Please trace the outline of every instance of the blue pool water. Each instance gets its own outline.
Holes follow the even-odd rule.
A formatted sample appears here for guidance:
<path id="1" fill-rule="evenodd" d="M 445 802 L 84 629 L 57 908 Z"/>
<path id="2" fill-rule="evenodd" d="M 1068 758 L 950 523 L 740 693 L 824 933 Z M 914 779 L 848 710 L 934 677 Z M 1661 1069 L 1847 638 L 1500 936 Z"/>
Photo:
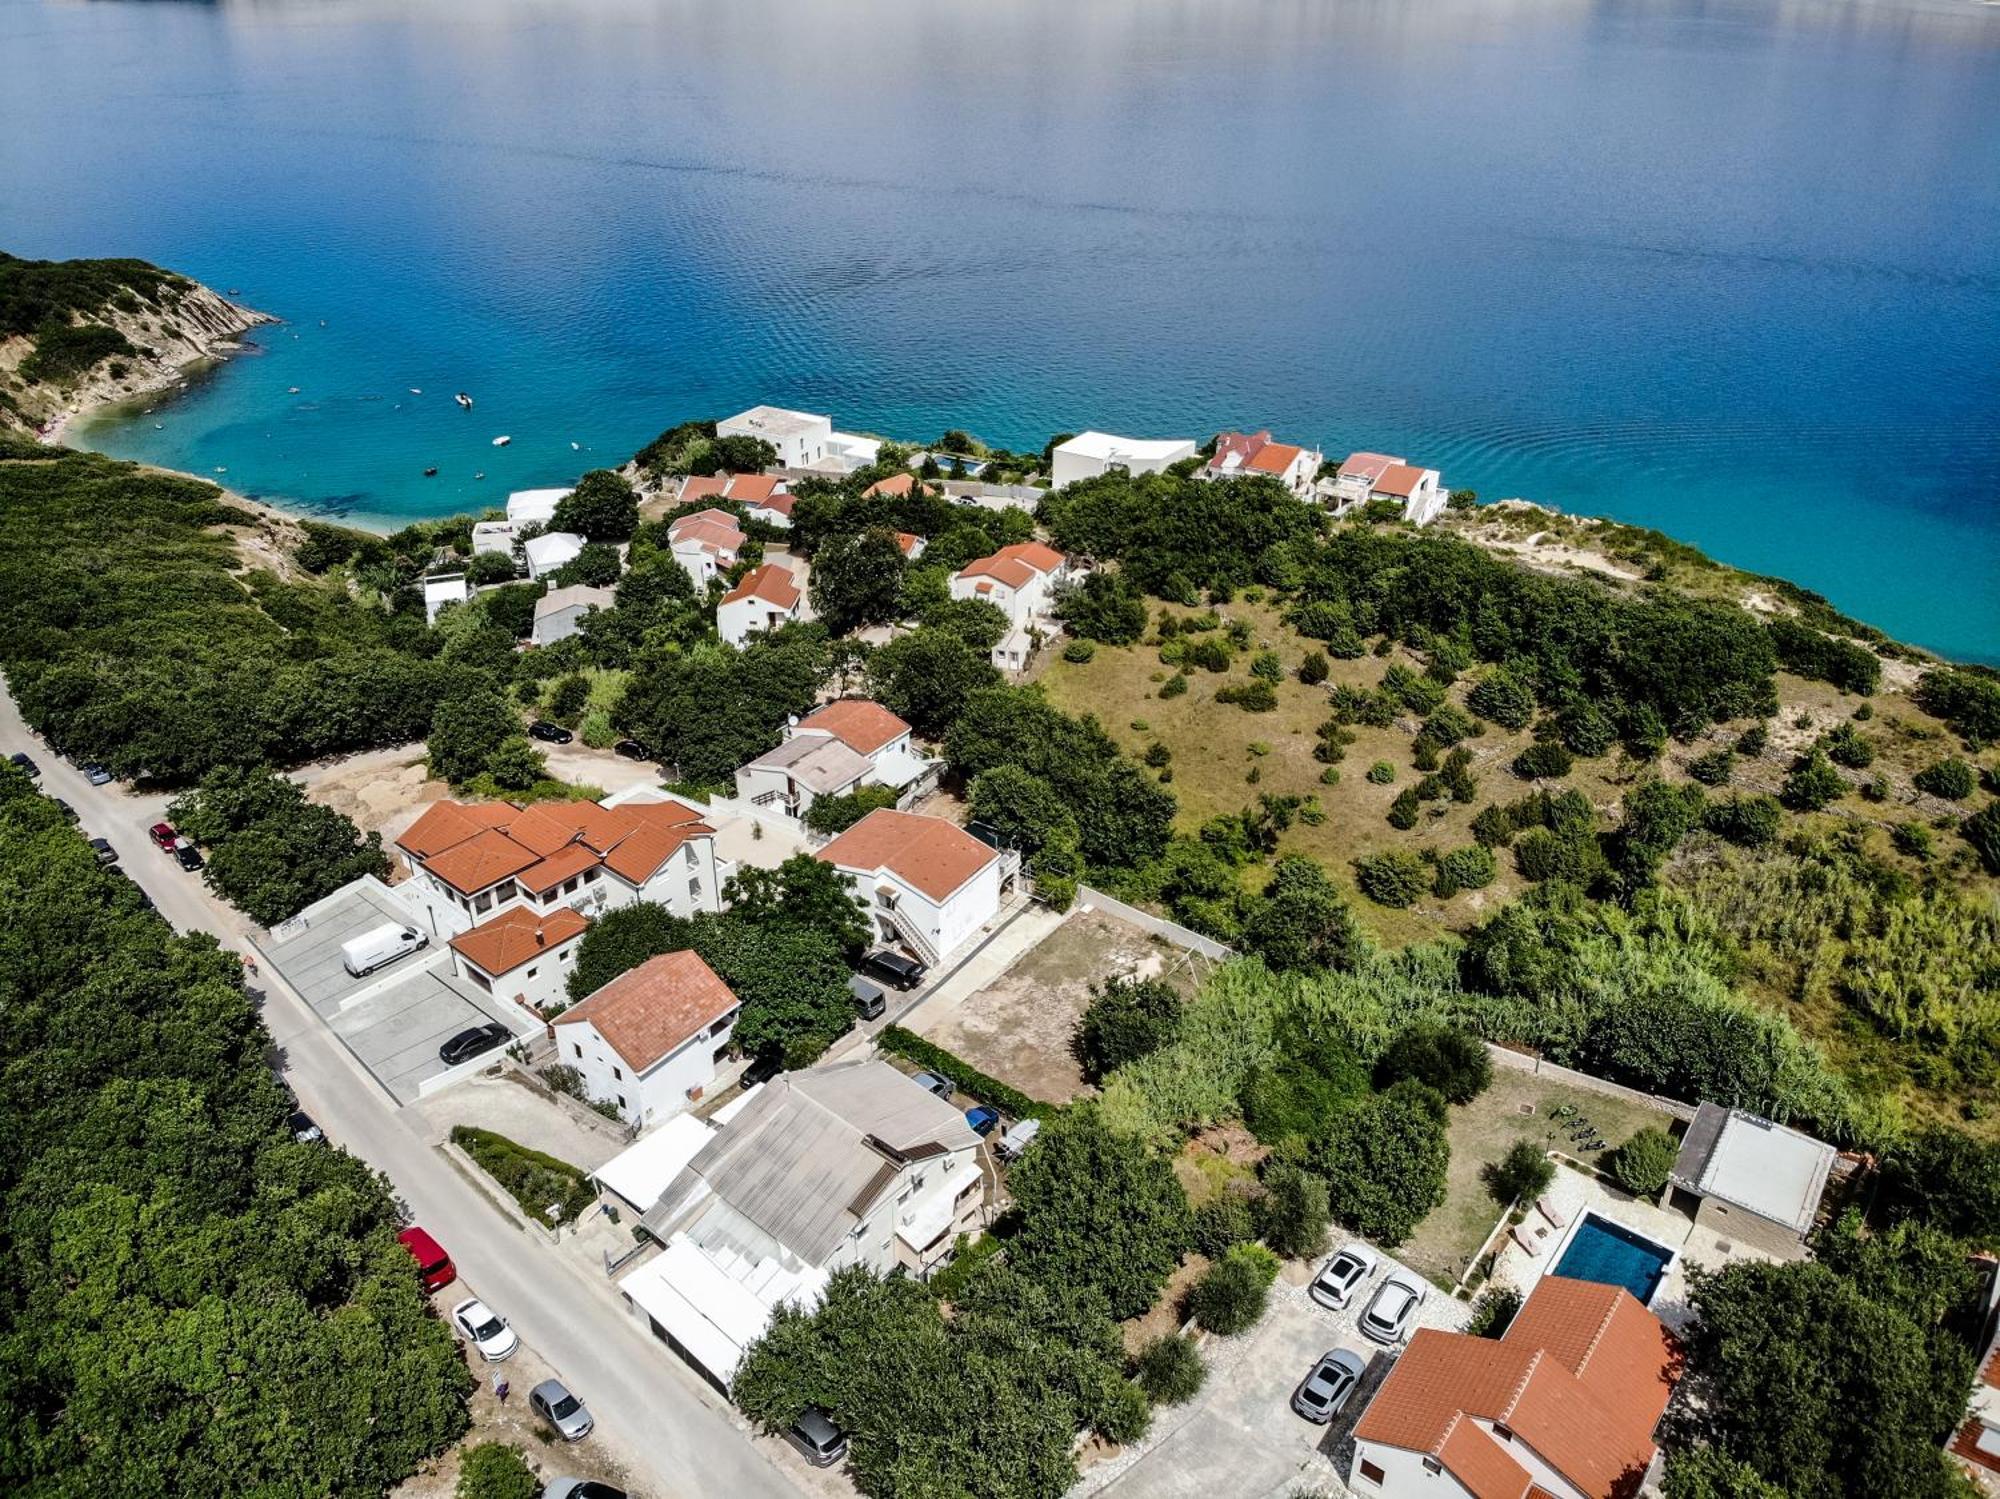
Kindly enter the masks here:
<path id="1" fill-rule="evenodd" d="M 138 255 L 184 270 L 288 321 L 194 393 L 148 418 L 79 434 L 115 453 L 209 474 L 253 495 L 377 524 L 478 505 L 628 454 L 673 421 L 769 401 L 832 413 L 842 427 L 928 441 L 950 425 L 1020 448 L 1087 425 L 1144 436 L 1205 436 L 1221 425 L 1263 426 L 1338 453 L 1364 446 L 1437 465 L 1450 483 L 1661 527 L 1750 569 L 1788 575 L 1908 640 L 2000 661 L 2000 8 L 1961 0 L 1313 0 L 1091 0 L 222 0 L 209 4 L 0 0 L 0 247 L 31 256 Z"/>
<path id="2" fill-rule="evenodd" d="M 1566 1277 L 1625 1287 L 1643 1306 L 1649 1303 L 1673 1256 L 1666 1248 L 1595 1214 L 1585 1214 L 1553 1272 Z"/>

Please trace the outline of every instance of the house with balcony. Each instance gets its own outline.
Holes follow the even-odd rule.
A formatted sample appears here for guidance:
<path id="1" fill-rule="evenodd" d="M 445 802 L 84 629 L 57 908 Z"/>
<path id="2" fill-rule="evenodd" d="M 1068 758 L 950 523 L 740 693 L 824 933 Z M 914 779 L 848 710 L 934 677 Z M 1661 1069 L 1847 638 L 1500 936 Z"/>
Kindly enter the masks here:
<path id="1" fill-rule="evenodd" d="M 1052 451 L 1051 482 L 1055 488 L 1115 471 L 1136 475 L 1161 472 L 1180 461 L 1197 456 L 1197 444 L 1187 439 L 1154 440 L 1134 439 L 1096 431 L 1086 431 L 1056 446 Z"/>
<path id="2" fill-rule="evenodd" d="M 539 803 L 524 809 L 505 803 L 434 802 L 395 842 L 412 872 L 396 891 L 419 911 L 432 934 L 448 938 L 470 931 L 510 908 L 519 907 L 546 918 L 564 905 L 587 917 L 643 899 L 658 902 L 681 916 L 720 909 L 714 830 L 694 808 L 670 798 L 611 806 L 589 801 Z"/>
<path id="3" fill-rule="evenodd" d="M 747 1096 L 714 1134 L 706 1138 L 641 1221 L 664 1250 L 618 1283 L 635 1316 L 711 1383 L 725 1392 L 748 1348 L 764 1334 L 778 1306 L 815 1306 L 832 1274 L 852 1265 L 925 1276 L 949 1260 L 957 1235 L 980 1224 L 986 1197 L 978 1156 L 979 1142 L 957 1110 L 884 1061 L 863 1058 L 782 1073 Z"/>
<path id="4" fill-rule="evenodd" d="M 778 563 L 764 563 L 744 575 L 718 602 L 716 617 L 717 631 L 726 643 L 741 648 L 752 634 L 770 632 L 802 617 L 804 597 L 790 571 Z"/>
<path id="5" fill-rule="evenodd" d="M 993 848 L 954 823 L 938 818 L 884 808 L 873 810 L 814 854 L 842 874 L 879 942 L 906 950 L 933 967 L 959 951 L 998 915 L 1003 891 L 1019 874 L 1019 855 Z"/>
<path id="6" fill-rule="evenodd" d="M 843 699 L 825 705 L 788 726 L 784 742 L 737 769 L 735 777 L 738 799 L 800 819 L 819 797 L 848 795 L 866 785 L 888 786 L 898 792 L 898 806 L 907 806 L 935 785 L 942 763 L 915 748 L 910 725 L 880 704 L 864 699 Z"/>
<path id="7" fill-rule="evenodd" d="M 760 520 L 783 529 L 789 529 L 795 497 L 788 492 L 786 481 L 778 476 L 759 474 L 728 474 L 709 476 L 688 476 L 681 481 L 675 493 L 675 504 L 709 503 L 719 499 L 743 505 L 746 519 Z"/>
<path id="8" fill-rule="evenodd" d="M 1371 501 L 1382 501 L 1399 505 L 1405 518 L 1418 526 L 1430 524 L 1444 509 L 1449 496 L 1439 471 L 1409 464 L 1401 457 L 1357 451 L 1345 459 L 1333 480 L 1319 489 L 1337 516 Z"/>
<path id="9" fill-rule="evenodd" d="M 1029 663 L 1036 631 L 1046 632 L 1053 628 L 1051 612 L 1056 590 L 1080 575 L 1064 555 L 1040 541 L 1005 546 L 992 555 L 972 561 L 949 579 L 948 588 L 953 599 L 974 599 L 993 604 L 1008 618 L 1009 631 L 990 653 L 993 664 L 1002 670 L 1019 671 Z"/>
<path id="10" fill-rule="evenodd" d="M 1322 460 L 1320 452 L 1305 447 L 1273 441 L 1268 429 L 1252 434 L 1226 432 L 1219 435 L 1213 455 L 1200 472 L 1205 479 L 1216 480 L 1259 475 L 1277 480 L 1298 498 L 1310 498 Z"/>
<path id="11" fill-rule="evenodd" d="M 735 565 L 746 538 L 735 518 L 727 512 L 711 508 L 680 516 L 669 524 L 668 533 L 671 553 L 689 575 L 699 593 L 715 578 Z"/>
<path id="12" fill-rule="evenodd" d="M 545 915 L 525 904 L 516 904 L 450 940 L 452 973 L 483 992 L 515 1000 L 542 1012 L 562 1004 L 575 955 L 589 922 L 570 906 L 558 906 Z"/>
<path id="13" fill-rule="evenodd" d="M 697 953 L 682 951 L 654 956 L 591 993 L 556 1017 L 553 1023 L 558 1061 L 579 1071 L 589 1098 L 613 1104 L 628 1123 L 643 1127 L 674 1116 L 702 1097 L 726 1053 L 740 1005 L 735 995 Z"/>
<path id="14" fill-rule="evenodd" d="M 829 416 L 761 405 L 717 423 L 717 437 L 746 436 L 768 442 L 776 452 L 778 467 L 838 474 L 850 472 L 876 462 L 882 444 L 878 440 L 833 430 Z"/>

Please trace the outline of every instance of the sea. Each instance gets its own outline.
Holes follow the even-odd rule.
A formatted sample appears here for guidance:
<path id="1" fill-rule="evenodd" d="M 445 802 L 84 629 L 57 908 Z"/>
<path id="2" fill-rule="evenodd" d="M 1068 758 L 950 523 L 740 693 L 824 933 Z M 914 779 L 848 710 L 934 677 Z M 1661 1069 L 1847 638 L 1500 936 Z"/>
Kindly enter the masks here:
<path id="1" fill-rule="evenodd" d="M 952 426 L 1019 449 L 1083 427 L 1158 438 L 1264 427 L 1335 454 L 1368 447 L 1442 469 L 1448 484 L 1660 528 L 1738 566 L 1791 578 L 1900 638 L 1960 657 L 2000 662 L 2000 5 L 1967 0 L 88 0 L 0 0 L 0 248 L 35 257 L 136 255 L 188 273 L 284 320 L 176 399 L 82 427 L 75 438 L 107 452 L 208 475 L 266 501 L 378 528 L 488 504 L 623 458 L 669 424 L 768 402 L 830 413 L 839 427 L 923 441 Z"/>

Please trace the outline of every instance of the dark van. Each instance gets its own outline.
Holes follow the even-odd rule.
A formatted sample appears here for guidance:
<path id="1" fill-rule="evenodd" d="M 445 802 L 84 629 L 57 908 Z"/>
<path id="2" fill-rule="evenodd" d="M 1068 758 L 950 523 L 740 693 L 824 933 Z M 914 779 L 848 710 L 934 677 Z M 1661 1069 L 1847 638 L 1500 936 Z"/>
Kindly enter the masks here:
<path id="1" fill-rule="evenodd" d="M 432 1236 L 420 1227 L 413 1226 L 400 1232 L 398 1238 L 417 1261 L 422 1287 L 428 1294 L 449 1284 L 457 1278 L 455 1266 L 448 1255 Z"/>
<path id="2" fill-rule="evenodd" d="M 848 1451 L 848 1438 L 818 1406 L 808 1406 L 786 1432 L 788 1437 L 814 1467 L 829 1467 L 841 1461 Z"/>

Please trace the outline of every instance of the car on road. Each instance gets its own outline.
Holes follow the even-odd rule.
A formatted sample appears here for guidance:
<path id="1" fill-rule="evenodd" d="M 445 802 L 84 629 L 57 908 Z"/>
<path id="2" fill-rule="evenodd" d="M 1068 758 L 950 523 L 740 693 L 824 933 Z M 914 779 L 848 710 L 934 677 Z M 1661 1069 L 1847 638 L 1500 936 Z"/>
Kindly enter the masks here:
<path id="1" fill-rule="evenodd" d="M 1308 1289 L 1312 1299 L 1329 1308 L 1340 1309 L 1348 1306 L 1356 1292 L 1379 1268 L 1378 1257 L 1363 1245 L 1355 1242 L 1340 1250 L 1326 1262 Z"/>
<path id="2" fill-rule="evenodd" d="M 50 798 L 53 804 L 68 821 L 75 822 L 79 820 L 78 815 L 73 807 L 65 800 L 61 798 Z"/>
<path id="3" fill-rule="evenodd" d="M 862 961 L 863 970 L 901 990 L 910 990 L 923 980 L 928 971 L 926 965 L 890 949 L 882 948 L 871 951 Z"/>
<path id="4" fill-rule="evenodd" d="M 1327 1424 L 1344 1406 L 1358 1387 L 1366 1366 L 1360 1355 L 1346 1349 L 1333 1349 L 1322 1355 L 1296 1390 L 1292 1399 L 1292 1409 L 1305 1419 L 1316 1424 Z"/>
<path id="5" fill-rule="evenodd" d="M 299 1143 L 313 1143 L 324 1139 L 324 1134 L 320 1126 L 302 1110 L 294 1109 L 288 1115 L 287 1124 L 295 1141 Z"/>
<path id="6" fill-rule="evenodd" d="M 941 1099 L 949 1101 L 954 1090 L 953 1084 L 947 1079 L 929 1071 L 921 1071 L 912 1075 L 911 1080 L 926 1091 Z"/>
<path id="7" fill-rule="evenodd" d="M 533 1387 L 529 1396 L 530 1409 L 545 1420 L 564 1440 L 577 1441 L 588 1435 L 594 1426 L 594 1421 L 583 1402 L 559 1380 L 551 1378 Z"/>
<path id="8" fill-rule="evenodd" d="M 1377 1290 L 1359 1320 L 1360 1332 L 1371 1340 L 1386 1345 L 1394 1345 L 1406 1339 L 1417 1310 L 1427 1298 L 1428 1286 L 1422 1278 L 1405 1269 L 1398 1268 L 1391 1271 Z"/>
<path id="9" fill-rule="evenodd" d="M 629 739 L 623 739 L 614 744 L 614 753 L 621 757 L 637 761 L 652 761 L 655 757 L 651 749 L 640 742 Z"/>
<path id="10" fill-rule="evenodd" d="M 79 769 L 91 786 L 102 786 L 110 783 L 114 778 L 106 768 L 97 762 L 91 761 L 83 764 Z"/>
<path id="11" fill-rule="evenodd" d="M 185 838 L 178 838 L 173 849 L 174 856 L 182 870 L 191 872 L 202 869 L 204 865 L 203 857 L 197 848 Z"/>
<path id="12" fill-rule="evenodd" d="M 157 822 L 148 829 L 148 836 L 155 846 L 163 852 L 172 854 L 179 840 L 179 836 L 169 823 Z"/>
<path id="13" fill-rule="evenodd" d="M 448 1065 L 454 1066 L 467 1061 L 512 1039 L 512 1032 L 505 1026 L 495 1021 L 484 1025 L 467 1029 L 455 1035 L 439 1048 L 440 1059 Z"/>
<path id="14" fill-rule="evenodd" d="M 421 1284 L 427 1293 L 437 1291 L 457 1278 L 456 1269 L 448 1254 L 429 1233 L 420 1227 L 412 1226 L 400 1231 L 398 1238 L 417 1261 Z"/>
<path id="15" fill-rule="evenodd" d="M 509 1325 L 477 1298 L 470 1298 L 452 1307 L 451 1321 L 489 1363 L 509 1358 L 519 1348 L 518 1336 Z"/>
<path id="16" fill-rule="evenodd" d="M 838 1428 L 822 1408 L 808 1405 L 787 1429 L 785 1435 L 814 1467 L 831 1467 L 847 1454 L 849 1443 L 847 1435 Z"/>
<path id="17" fill-rule="evenodd" d="M 106 839 L 99 837 L 89 838 L 89 844 L 98 862 L 102 865 L 111 865 L 117 863 L 119 855 Z"/>
<path id="18" fill-rule="evenodd" d="M 982 1138 L 991 1134 L 999 1124 L 1000 1116 L 996 1110 L 982 1105 L 967 1110 L 964 1115 L 966 1124 L 974 1133 Z"/>
<path id="19" fill-rule="evenodd" d="M 529 725 L 528 733 L 533 739 L 554 744 L 567 744 L 573 741 L 574 735 L 570 730 L 544 720 L 537 720 Z"/>
<path id="20" fill-rule="evenodd" d="M 550 1480 L 541 1491 L 541 1499 L 629 1499 L 626 1491 L 599 1480 L 564 1476 Z"/>
<path id="21" fill-rule="evenodd" d="M 16 752 L 10 755 L 10 763 L 23 771 L 31 777 L 39 777 L 40 773 L 39 768 L 34 760 L 24 752 Z"/>

